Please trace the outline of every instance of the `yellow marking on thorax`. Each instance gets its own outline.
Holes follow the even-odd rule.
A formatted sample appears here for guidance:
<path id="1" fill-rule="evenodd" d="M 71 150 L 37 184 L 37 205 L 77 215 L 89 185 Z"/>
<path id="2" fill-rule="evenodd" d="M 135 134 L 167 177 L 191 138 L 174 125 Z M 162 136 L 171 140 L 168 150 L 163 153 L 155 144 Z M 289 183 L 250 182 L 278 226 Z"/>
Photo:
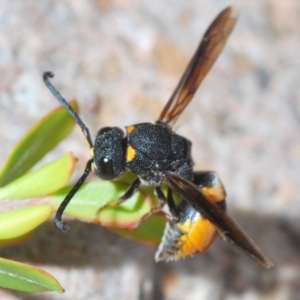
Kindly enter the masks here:
<path id="1" fill-rule="evenodd" d="M 129 125 L 131 126 L 127 126 L 126 129 L 127 134 L 129 134 L 134 130 L 135 126 L 133 125 Z"/>
<path id="2" fill-rule="evenodd" d="M 188 220 L 184 223 L 180 224 L 178 222 L 177 227 L 184 233 L 180 237 L 177 243 L 178 250 L 176 254 L 178 258 L 182 258 L 190 256 L 199 252 L 205 252 L 214 240 L 217 233 L 215 227 L 211 223 L 211 222 L 206 219 L 200 217 L 194 221 Z"/>
<path id="3" fill-rule="evenodd" d="M 135 149 L 131 146 L 130 145 L 127 147 L 126 154 L 126 160 L 127 162 L 131 162 L 135 157 L 136 153 Z"/>

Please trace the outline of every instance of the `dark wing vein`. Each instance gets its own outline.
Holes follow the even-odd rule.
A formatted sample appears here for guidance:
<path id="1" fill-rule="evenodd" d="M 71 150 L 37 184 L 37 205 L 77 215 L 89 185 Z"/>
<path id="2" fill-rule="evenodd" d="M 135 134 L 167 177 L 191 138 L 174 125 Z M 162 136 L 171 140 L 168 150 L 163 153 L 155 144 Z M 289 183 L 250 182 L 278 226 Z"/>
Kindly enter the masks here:
<path id="1" fill-rule="evenodd" d="M 220 235 L 222 236 L 224 240 L 228 240 L 232 242 L 252 257 L 262 265 L 267 268 L 271 267 L 273 264 L 258 248 L 254 243 L 243 231 L 235 221 L 217 205 L 209 200 L 199 189 L 196 185 L 174 173 L 167 173 L 163 175 L 162 179 L 167 185 L 169 187 L 180 195 L 184 201 L 185 201 L 197 211 L 204 215 L 217 229 Z"/>
<path id="2" fill-rule="evenodd" d="M 236 9 L 232 7 L 228 7 L 220 13 L 212 23 L 205 33 L 194 55 L 189 63 L 178 84 L 162 112 L 158 120 L 167 123 L 172 126 L 185 108 L 191 101 L 198 87 L 212 66 L 222 50 L 236 22 L 237 17 L 237 13 Z"/>

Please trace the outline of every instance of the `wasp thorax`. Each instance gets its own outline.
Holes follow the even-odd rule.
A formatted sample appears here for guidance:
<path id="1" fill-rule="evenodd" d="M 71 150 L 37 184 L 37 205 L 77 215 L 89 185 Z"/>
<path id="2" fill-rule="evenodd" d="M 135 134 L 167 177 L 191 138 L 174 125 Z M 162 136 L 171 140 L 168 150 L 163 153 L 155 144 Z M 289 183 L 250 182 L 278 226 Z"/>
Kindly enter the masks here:
<path id="1" fill-rule="evenodd" d="M 94 146 L 94 165 L 97 175 L 101 178 L 105 180 L 110 180 L 120 176 L 124 173 L 125 169 L 125 159 L 123 143 L 123 139 L 124 133 L 120 128 L 116 127 L 106 127 L 99 130 L 95 139 Z"/>

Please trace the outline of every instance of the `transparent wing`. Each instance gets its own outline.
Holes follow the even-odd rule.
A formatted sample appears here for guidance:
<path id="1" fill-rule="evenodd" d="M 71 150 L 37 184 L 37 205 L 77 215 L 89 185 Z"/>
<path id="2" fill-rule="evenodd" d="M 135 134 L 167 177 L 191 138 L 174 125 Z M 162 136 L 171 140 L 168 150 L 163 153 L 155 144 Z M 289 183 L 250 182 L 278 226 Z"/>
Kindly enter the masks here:
<path id="1" fill-rule="evenodd" d="M 172 126 L 185 108 L 188 105 L 200 84 L 212 66 L 222 50 L 236 22 L 238 11 L 233 7 L 228 7 L 221 12 L 215 19 L 205 33 L 194 55 L 188 65 L 177 86 L 163 110 L 158 120 L 166 123 Z"/>

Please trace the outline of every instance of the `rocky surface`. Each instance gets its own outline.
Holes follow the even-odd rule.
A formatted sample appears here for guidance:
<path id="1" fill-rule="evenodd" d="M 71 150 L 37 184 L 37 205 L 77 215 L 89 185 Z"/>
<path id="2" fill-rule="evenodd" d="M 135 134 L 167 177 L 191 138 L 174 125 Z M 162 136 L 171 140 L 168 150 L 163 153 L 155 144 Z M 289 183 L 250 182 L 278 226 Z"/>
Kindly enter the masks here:
<path id="1" fill-rule="evenodd" d="M 56 231 L 52 223 L 42 226 L 31 240 L 22 245 L 0 250 L 2 256 L 40 266 L 57 277 L 66 290 L 62 296 L 50 293 L 35 295 L 0 290 L 0 299 L 190 299 L 298 299 L 300 290 L 299 222 L 300 202 L 300 75 L 299 1 L 257 1 L 244 0 L 238 2 L 241 15 L 225 49 L 178 124 L 178 132 L 193 140 L 193 155 L 197 169 L 209 169 L 217 171 L 225 184 L 228 194 L 228 209 L 231 214 L 275 263 L 275 268 L 264 270 L 227 243 L 218 240 L 206 254 L 177 263 L 157 264 L 153 262 L 154 249 L 116 236 L 99 227 L 74 221 L 70 235 L 63 235 Z M 77 98 L 81 109 L 80 114 L 94 135 L 101 126 L 114 125 L 123 126 L 156 119 L 177 83 L 185 66 L 194 52 L 203 33 L 212 20 L 229 2 L 209 1 L 138 1 L 128 0 L 102 1 L 2 1 L 0 16 L 0 129 L 1 142 L 0 155 L 2 162 L 19 138 L 43 115 L 58 105 L 43 84 L 41 77 L 43 72 L 50 70 L 57 74 L 53 82 L 67 99 Z M 45 158 L 49 161 L 71 149 L 79 159 L 76 177 L 81 173 L 90 154 L 80 130 L 76 129 L 71 136 Z"/>

